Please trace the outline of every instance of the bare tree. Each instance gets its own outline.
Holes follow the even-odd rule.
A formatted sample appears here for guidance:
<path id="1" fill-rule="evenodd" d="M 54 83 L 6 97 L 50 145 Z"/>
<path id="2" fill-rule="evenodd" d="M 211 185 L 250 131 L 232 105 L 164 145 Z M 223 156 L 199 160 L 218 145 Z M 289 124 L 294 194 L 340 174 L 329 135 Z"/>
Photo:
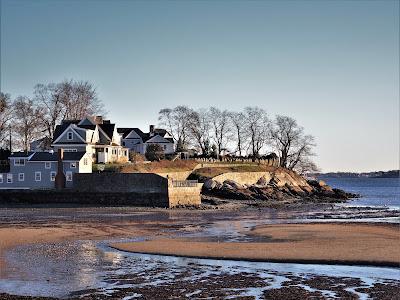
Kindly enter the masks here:
<path id="1" fill-rule="evenodd" d="M 33 101 L 27 97 L 23 96 L 18 96 L 14 103 L 13 116 L 14 117 L 13 121 L 12 126 L 14 130 L 17 135 L 20 146 L 24 151 L 28 151 L 30 144 L 34 139 L 39 137 L 43 132 L 43 128 L 41 127 L 43 115 L 43 109 L 35 105 Z"/>
<path id="2" fill-rule="evenodd" d="M 178 106 L 172 109 L 168 108 L 161 109 L 159 112 L 159 121 L 161 125 L 165 126 L 180 149 L 176 151 L 185 149 L 188 145 L 188 138 L 190 131 L 190 119 L 192 115 L 192 110 L 186 106 Z"/>
<path id="3" fill-rule="evenodd" d="M 305 135 L 303 127 L 299 126 L 296 121 L 296 120 L 290 117 L 277 115 L 271 130 L 271 135 L 274 145 L 280 156 L 280 166 L 291 169 L 295 169 L 301 166 L 302 169 L 305 165 L 312 166 L 310 158 L 314 155 L 312 148 L 315 146 L 314 137 L 310 135 Z"/>
<path id="4" fill-rule="evenodd" d="M 244 110 L 246 135 L 247 134 L 249 138 L 250 149 L 253 161 L 260 156 L 260 151 L 266 144 L 270 137 L 269 135 L 270 121 L 266 112 L 264 109 L 257 107 L 246 107 Z"/>
<path id="5" fill-rule="evenodd" d="M 98 99 L 96 90 L 92 84 L 87 81 L 78 81 L 70 80 L 68 81 L 64 81 L 57 85 L 57 93 L 59 93 L 59 99 L 63 106 L 63 119 L 69 119 L 78 120 L 83 118 L 87 116 L 98 115 L 102 115 L 105 113 L 103 103 Z"/>
<path id="6" fill-rule="evenodd" d="M 200 148 L 202 155 L 207 155 L 210 151 L 210 112 L 206 109 L 200 109 L 196 111 L 192 111 L 189 119 L 189 123 L 190 135 L 193 139 L 195 141 L 195 145 Z"/>
<path id="7" fill-rule="evenodd" d="M 212 137 L 216 143 L 218 154 L 220 155 L 222 151 L 226 146 L 231 136 L 231 130 L 230 123 L 229 114 L 227 110 L 222 111 L 215 107 L 211 107 L 210 110 L 211 127 Z"/>
<path id="8" fill-rule="evenodd" d="M 9 127 L 10 120 L 12 119 L 12 108 L 10 95 L 2 92 L 0 92 L 0 144 L 3 146 L 6 139 Z"/>
<path id="9" fill-rule="evenodd" d="M 42 115 L 43 113 L 43 118 L 41 119 L 42 125 L 47 131 L 47 137 L 51 140 L 53 139 L 55 127 L 61 121 L 63 117 L 66 113 L 66 109 L 62 100 L 63 94 L 60 84 L 51 83 L 46 85 L 44 84 L 37 84 L 34 89 L 34 93 L 35 97 L 34 100 L 37 105 L 43 108 Z"/>
<path id="10" fill-rule="evenodd" d="M 295 171 L 299 174 L 303 176 L 309 173 L 313 173 L 320 172 L 320 170 L 316 164 L 308 158 L 304 158 L 304 159 L 299 161 L 294 168 Z"/>
<path id="11" fill-rule="evenodd" d="M 230 112 L 229 115 L 233 128 L 234 133 L 235 131 L 235 137 L 237 145 L 237 151 L 240 157 L 241 155 L 242 157 L 242 152 L 243 152 L 248 139 L 247 138 L 245 127 L 246 123 L 245 122 L 245 116 L 243 112 Z"/>

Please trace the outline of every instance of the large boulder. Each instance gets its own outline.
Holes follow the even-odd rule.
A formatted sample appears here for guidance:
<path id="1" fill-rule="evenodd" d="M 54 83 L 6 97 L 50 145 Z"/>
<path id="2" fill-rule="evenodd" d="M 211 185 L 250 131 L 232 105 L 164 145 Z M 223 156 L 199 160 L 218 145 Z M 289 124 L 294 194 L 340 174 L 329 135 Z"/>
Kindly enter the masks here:
<path id="1" fill-rule="evenodd" d="M 224 188 L 224 187 L 228 189 L 241 190 L 246 189 L 246 186 L 243 185 L 235 181 L 231 180 L 225 180 L 222 187 Z"/>
<path id="2" fill-rule="evenodd" d="M 256 185 L 259 186 L 266 186 L 269 182 L 268 183 L 267 179 L 265 175 L 263 176 L 257 181 Z"/>
<path id="3" fill-rule="evenodd" d="M 207 190 L 211 190 L 220 188 L 221 186 L 221 184 L 217 181 L 210 179 L 209 179 L 203 184 L 203 188 Z"/>

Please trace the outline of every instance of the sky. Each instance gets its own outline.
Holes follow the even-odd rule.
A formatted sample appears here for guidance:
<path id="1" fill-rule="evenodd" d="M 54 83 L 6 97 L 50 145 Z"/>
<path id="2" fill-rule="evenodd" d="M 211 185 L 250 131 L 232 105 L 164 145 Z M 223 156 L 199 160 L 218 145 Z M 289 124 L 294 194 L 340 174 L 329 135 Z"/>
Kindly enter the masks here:
<path id="1" fill-rule="evenodd" d="M 215 106 L 221 109 L 240 110 L 247 106 L 259 106 L 267 110 L 271 118 L 278 114 L 292 116 L 303 126 L 306 132 L 315 136 L 317 144 L 315 160 L 323 171 L 365 171 L 399 169 L 399 1 L 152 1 L 123 1 L 1 0 L 1 63 L 0 74 L 1 90 L 15 97 L 19 95 L 32 96 L 34 85 L 38 83 L 60 82 L 65 79 L 87 80 L 93 83 L 108 112 L 107 116 L 121 127 L 139 127 L 145 130 L 149 124 L 157 124 L 158 112 L 161 108 L 185 105 L 195 108 Z"/>

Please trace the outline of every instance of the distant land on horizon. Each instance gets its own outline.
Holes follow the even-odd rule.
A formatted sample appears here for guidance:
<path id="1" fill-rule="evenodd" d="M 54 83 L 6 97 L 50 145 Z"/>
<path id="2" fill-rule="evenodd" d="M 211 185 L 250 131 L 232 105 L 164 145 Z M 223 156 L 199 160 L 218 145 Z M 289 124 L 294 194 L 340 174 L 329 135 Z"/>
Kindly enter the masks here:
<path id="1" fill-rule="evenodd" d="M 314 176 L 320 178 L 399 178 L 400 176 L 400 170 L 390 170 L 388 171 L 384 171 L 362 172 L 361 173 L 355 172 L 335 172 L 319 173 L 315 173 L 309 175 Z"/>

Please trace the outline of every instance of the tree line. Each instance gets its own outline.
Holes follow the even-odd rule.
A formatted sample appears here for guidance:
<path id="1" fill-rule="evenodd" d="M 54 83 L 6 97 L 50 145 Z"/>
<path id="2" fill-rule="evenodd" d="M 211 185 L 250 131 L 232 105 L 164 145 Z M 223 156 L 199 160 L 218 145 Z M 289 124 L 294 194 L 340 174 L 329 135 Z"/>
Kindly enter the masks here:
<path id="1" fill-rule="evenodd" d="M 10 94 L 0 92 L 0 146 L 7 148 L 17 148 L 28 152 L 30 143 L 36 139 L 45 137 L 48 141 L 52 141 L 56 125 L 65 119 L 81 119 L 88 115 L 99 115 L 104 113 L 104 107 L 97 94 L 95 87 L 89 81 L 78 81 L 72 80 L 65 80 L 59 83 L 37 84 L 34 88 L 33 97 L 23 96 L 18 96 L 13 99 Z"/>
<path id="2" fill-rule="evenodd" d="M 265 110 L 259 107 L 246 107 L 241 111 L 237 112 L 219 109 L 215 107 L 195 109 L 185 106 L 178 106 L 174 108 L 164 108 L 159 111 L 159 122 L 169 132 L 176 143 L 178 153 L 194 147 L 202 157 L 219 156 L 226 152 L 229 147 L 228 155 L 238 157 L 248 157 L 255 160 L 270 152 L 276 152 L 280 160 L 280 166 L 303 173 L 310 171 L 314 171 L 318 169 L 312 159 L 314 155 L 315 139 L 312 135 L 306 134 L 303 127 L 298 124 L 296 120 L 288 116 L 276 115 L 272 120 Z"/>

